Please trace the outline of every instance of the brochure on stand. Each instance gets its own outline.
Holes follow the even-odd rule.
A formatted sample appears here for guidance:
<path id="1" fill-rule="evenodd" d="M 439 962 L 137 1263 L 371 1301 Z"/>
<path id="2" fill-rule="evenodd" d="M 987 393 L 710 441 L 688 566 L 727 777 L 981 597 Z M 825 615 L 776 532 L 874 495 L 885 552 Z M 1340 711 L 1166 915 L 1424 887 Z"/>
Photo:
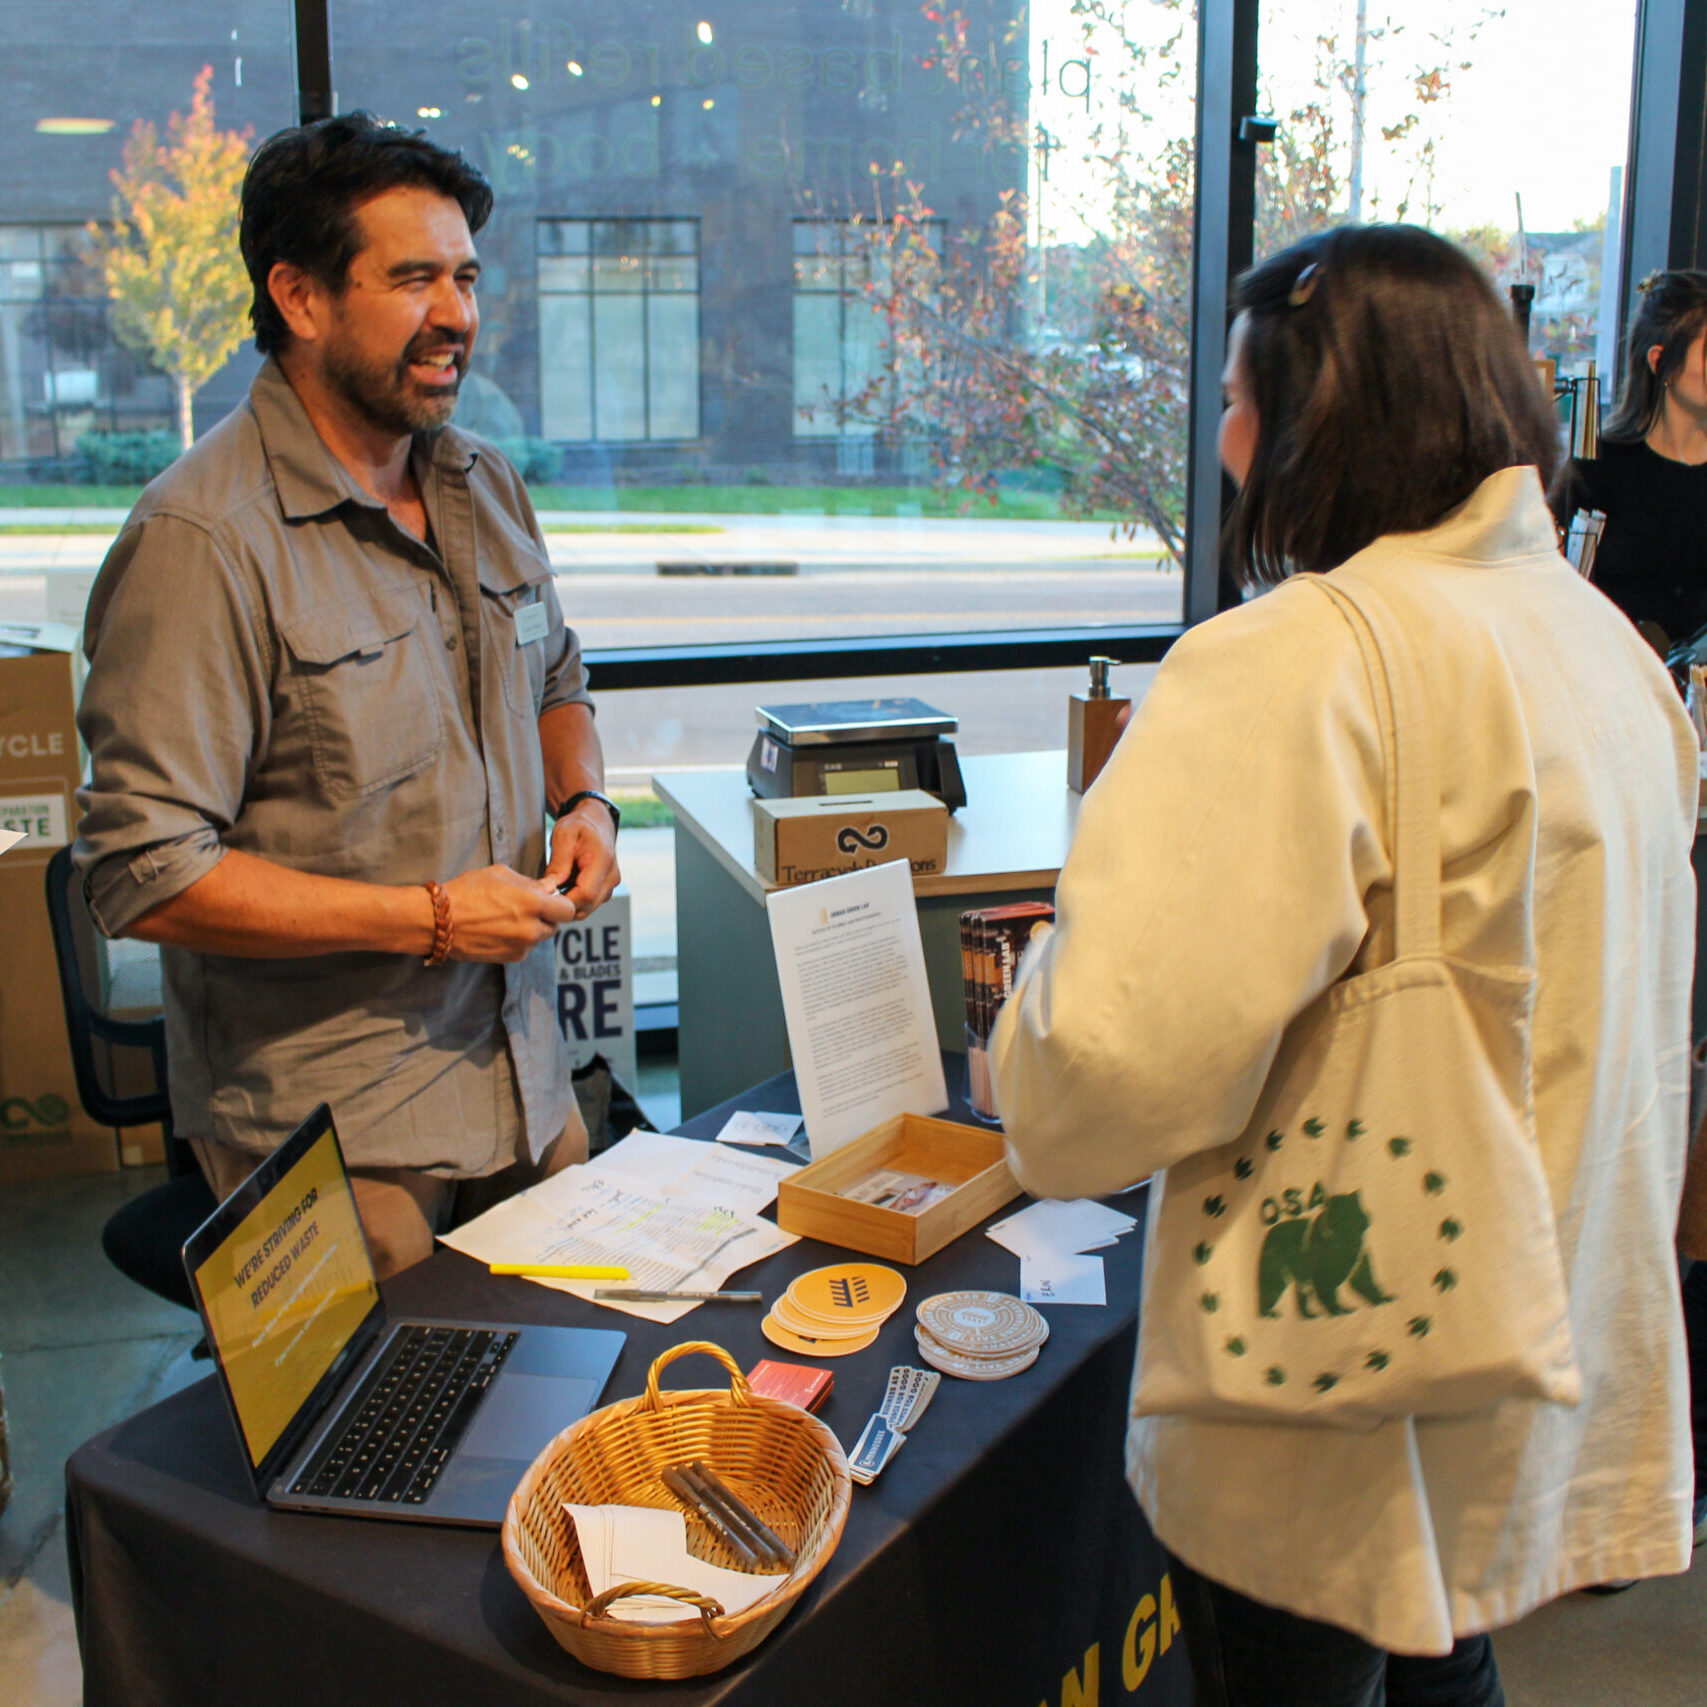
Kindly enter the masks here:
<path id="1" fill-rule="evenodd" d="M 767 895 L 767 906 L 790 1047 L 812 1156 L 816 1160 L 896 1114 L 936 1114 L 949 1107 L 908 862 L 897 861 Z"/>

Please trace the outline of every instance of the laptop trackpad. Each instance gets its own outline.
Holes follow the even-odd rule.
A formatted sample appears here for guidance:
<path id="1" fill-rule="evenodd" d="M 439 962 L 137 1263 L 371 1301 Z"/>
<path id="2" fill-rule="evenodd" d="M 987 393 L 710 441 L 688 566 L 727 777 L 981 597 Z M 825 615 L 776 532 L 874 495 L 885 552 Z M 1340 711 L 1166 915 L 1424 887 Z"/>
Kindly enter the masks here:
<path id="1" fill-rule="evenodd" d="M 550 1439 L 589 1410 L 598 1397 L 600 1384 L 586 1379 L 504 1372 L 479 1410 L 460 1448 L 460 1455 L 531 1462 Z"/>

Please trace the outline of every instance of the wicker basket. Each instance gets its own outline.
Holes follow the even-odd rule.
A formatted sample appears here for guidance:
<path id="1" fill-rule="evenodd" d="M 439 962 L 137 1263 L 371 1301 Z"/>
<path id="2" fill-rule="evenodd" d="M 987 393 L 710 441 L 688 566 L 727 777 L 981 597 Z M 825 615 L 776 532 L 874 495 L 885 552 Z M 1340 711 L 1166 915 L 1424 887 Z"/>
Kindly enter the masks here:
<path id="1" fill-rule="evenodd" d="M 851 1484 L 844 1453 L 826 1424 L 791 1405 L 753 1393 L 730 1354 L 709 1342 L 686 1342 L 665 1352 L 650 1366 L 644 1395 L 599 1409 L 557 1435 L 528 1470 L 511 1498 L 501 1535 L 508 1569 L 562 1647 L 589 1667 L 634 1678 L 681 1679 L 718 1671 L 755 1648 L 784 1617 L 836 1548 L 848 1512 Z M 796 1563 L 771 1592 L 732 1617 L 719 1604 L 669 1585 L 631 1584 L 593 1598 L 565 1503 L 634 1505 L 681 1509 L 660 1478 L 664 1468 L 703 1459 L 796 1553 Z M 729 1389 L 660 1391 L 659 1376 L 667 1364 L 693 1352 L 717 1357 L 731 1375 Z M 682 1620 L 639 1624 L 605 1615 L 607 1605 L 622 1594 L 663 1592 L 687 1602 Z M 687 1513 L 689 1549 L 696 1556 L 735 1570 L 743 1567 L 692 1510 Z"/>

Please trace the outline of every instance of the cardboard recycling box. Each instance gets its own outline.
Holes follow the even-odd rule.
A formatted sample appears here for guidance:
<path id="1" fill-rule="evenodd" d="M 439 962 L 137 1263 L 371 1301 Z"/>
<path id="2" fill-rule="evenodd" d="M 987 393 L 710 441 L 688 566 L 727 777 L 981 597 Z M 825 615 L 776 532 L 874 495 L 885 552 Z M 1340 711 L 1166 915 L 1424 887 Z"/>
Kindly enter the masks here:
<path id="1" fill-rule="evenodd" d="M 115 1170 L 118 1164 L 114 1133 L 84 1116 L 76 1090 L 45 900 L 45 869 L 54 850 L 72 838 L 77 816 L 74 793 L 80 779 L 73 660 L 69 653 L 0 645 L 0 827 L 27 832 L 27 839 L 0 857 L 0 1157 L 0 1183 Z"/>
<path id="2" fill-rule="evenodd" d="M 754 800 L 755 868 L 764 881 L 784 888 L 906 858 L 915 877 L 942 873 L 946 867 L 948 812 L 941 800 L 921 790 L 906 790 L 882 794 L 836 795 Z"/>

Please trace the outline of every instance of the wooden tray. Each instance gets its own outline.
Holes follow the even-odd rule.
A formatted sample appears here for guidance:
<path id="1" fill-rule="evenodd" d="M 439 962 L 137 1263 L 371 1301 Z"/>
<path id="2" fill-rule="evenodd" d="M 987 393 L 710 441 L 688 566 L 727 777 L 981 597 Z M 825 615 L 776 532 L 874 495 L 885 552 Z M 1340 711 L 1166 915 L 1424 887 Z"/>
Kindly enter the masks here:
<path id="1" fill-rule="evenodd" d="M 930 1117 L 903 1113 L 783 1179 L 778 1189 L 777 1222 L 784 1230 L 904 1264 L 921 1263 L 1021 1193 L 1007 1166 L 1001 1133 Z M 883 1167 L 930 1177 L 957 1188 L 915 1215 L 842 1197 L 841 1191 Z"/>

